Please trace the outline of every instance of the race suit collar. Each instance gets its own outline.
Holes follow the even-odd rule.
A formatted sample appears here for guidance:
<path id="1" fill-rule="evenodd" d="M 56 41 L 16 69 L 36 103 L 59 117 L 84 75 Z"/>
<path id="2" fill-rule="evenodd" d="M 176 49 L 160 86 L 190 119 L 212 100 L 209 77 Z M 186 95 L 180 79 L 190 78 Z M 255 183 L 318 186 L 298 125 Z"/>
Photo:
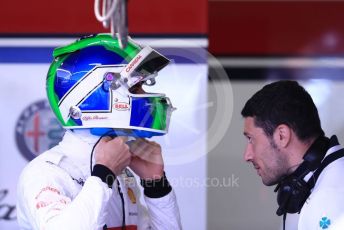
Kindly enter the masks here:
<path id="1" fill-rule="evenodd" d="M 73 131 L 67 130 L 62 140 L 59 144 L 59 146 L 66 157 L 74 163 L 74 165 L 80 169 L 84 175 L 90 174 L 89 170 L 90 166 L 90 158 L 93 146 L 99 138 L 99 137 L 90 134 L 89 130 L 75 130 Z M 92 162 L 95 162 L 94 158 Z"/>

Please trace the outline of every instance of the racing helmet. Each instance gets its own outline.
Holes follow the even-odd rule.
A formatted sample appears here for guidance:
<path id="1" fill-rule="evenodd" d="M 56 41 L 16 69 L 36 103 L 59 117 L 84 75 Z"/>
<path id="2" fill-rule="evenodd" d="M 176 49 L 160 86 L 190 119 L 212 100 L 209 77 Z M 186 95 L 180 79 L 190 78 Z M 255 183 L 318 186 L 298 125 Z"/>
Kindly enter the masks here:
<path id="1" fill-rule="evenodd" d="M 148 46 L 142 46 L 129 39 L 126 49 L 121 49 L 117 39 L 108 34 L 99 34 L 82 38 L 67 46 L 56 48 L 53 53 L 54 59 L 47 74 L 46 87 L 48 99 L 51 107 L 58 120 L 65 129 L 90 129 L 91 133 L 99 136 L 112 131 L 117 135 L 123 135 L 141 137 L 149 137 L 167 134 L 171 115 L 174 109 L 169 98 L 165 94 L 149 93 L 135 93 L 130 90 L 140 84 L 151 85 L 155 84 L 155 78 L 160 70 L 170 63 L 165 56 Z"/>

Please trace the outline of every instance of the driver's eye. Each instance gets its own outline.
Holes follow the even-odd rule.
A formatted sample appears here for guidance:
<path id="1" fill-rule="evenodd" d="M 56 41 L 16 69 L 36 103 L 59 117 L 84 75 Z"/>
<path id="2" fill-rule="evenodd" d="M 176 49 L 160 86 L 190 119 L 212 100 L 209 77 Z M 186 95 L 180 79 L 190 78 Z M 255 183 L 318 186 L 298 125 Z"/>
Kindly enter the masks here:
<path id="1" fill-rule="evenodd" d="M 134 94 L 143 93 L 144 93 L 143 89 L 142 88 L 142 82 L 140 82 L 136 84 L 129 89 L 129 92 Z"/>

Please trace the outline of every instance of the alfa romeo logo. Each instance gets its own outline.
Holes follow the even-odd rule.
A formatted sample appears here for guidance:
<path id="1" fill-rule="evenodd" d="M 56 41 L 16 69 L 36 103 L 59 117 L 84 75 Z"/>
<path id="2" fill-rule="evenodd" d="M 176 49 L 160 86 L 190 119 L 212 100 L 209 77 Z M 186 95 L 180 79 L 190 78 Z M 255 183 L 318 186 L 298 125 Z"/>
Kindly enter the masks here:
<path id="1" fill-rule="evenodd" d="M 33 103 L 23 110 L 16 124 L 15 133 L 15 137 L 16 143 L 22 155 L 29 161 L 30 161 L 43 152 L 49 149 L 57 144 L 61 140 L 65 130 L 61 127 L 50 108 L 49 104 L 47 100 L 41 100 Z"/>

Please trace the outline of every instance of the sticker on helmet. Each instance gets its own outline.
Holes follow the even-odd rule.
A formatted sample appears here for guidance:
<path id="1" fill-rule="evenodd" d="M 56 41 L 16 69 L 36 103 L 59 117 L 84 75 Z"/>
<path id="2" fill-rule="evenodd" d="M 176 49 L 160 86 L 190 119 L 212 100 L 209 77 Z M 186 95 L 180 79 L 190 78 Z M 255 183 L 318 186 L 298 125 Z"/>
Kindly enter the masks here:
<path id="1" fill-rule="evenodd" d="M 128 103 L 124 102 L 116 102 L 113 107 L 115 109 L 119 111 L 125 111 L 130 110 L 130 105 Z"/>

